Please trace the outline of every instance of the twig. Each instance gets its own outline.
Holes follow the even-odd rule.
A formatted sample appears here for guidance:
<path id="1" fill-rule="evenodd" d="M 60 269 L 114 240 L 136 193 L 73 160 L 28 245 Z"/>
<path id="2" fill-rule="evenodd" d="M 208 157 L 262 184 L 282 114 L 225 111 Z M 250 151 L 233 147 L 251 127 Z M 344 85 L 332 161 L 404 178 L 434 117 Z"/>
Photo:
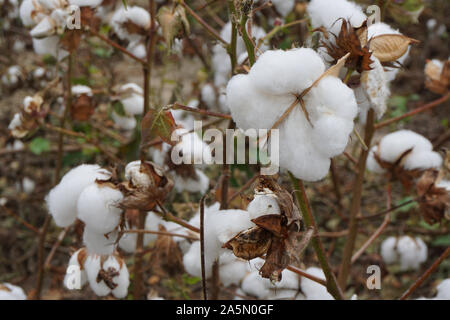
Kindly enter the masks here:
<path id="1" fill-rule="evenodd" d="M 157 231 L 142 229 L 134 229 L 130 230 L 124 230 L 123 233 L 136 233 L 136 234 L 140 233 L 147 234 L 151 234 L 167 236 L 178 237 L 187 239 L 195 241 L 199 240 L 198 237 L 191 236 L 189 235 L 174 233 L 171 232 Z"/>
<path id="2" fill-rule="evenodd" d="M 245 190 L 251 186 L 254 181 L 260 177 L 260 175 L 258 174 L 256 174 L 249 180 L 237 191 L 232 195 L 229 197 L 227 202 L 229 203 L 235 199 L 238 196 Z"/>
<path id="3" fill-rule="evenodd" d="M 424 105 L 404 114 L 376 124 L 374 129 L 379 129 L 393 123 L 403 119 L 414 115 L 425 111 L 433 108 L 443 103 L 449 99 L 450 97 L 450 93 L 448 93 L 438 99 Z"/>
<path id="4" fill-rule="evenodd" d="M 205 258 L 204 227 L 204 202 L 206 194 L 201 198 L 200 203 L 200 237 L 201 259 L 201 268 L 202 282 L 203 294 L 204 300 L 208 300 L 207 295 L 206 279 L 205 262 Z"/>
<path id="5" fill-rule="evenodd" d="M 255 51 L 255 47 L 252 42 L 247 31 L 246 25 L 249 17 L 247 12 L 243 12 L 242 15 L 240 23 L 242 38 L 245 44 L 248 55 L 248 59 L 250 64 L 250 68 L 256 62 Z"/>
<path id="6" fill-rule="evenodd" d="M 48 255 L 44 265 L 46 270 L 49 270 L 49 268 L 51 264 L 51 262 L 55 254 L 57 249 L 60 245 L 64 239 L 71 227 L 71 226 L 64 228 L 64 230 L 62 230 L 58 236 L 57 240 L 53 246 L 49 254 Z"/>
<path id="7" fill-rule="evenodd" d="M 197 113 L 203 115 L 221 118 L 226 119 L 232 119 L 232 116 L 230 115 L 214 112 L 202 109 L 199 109 L 183 105 L 178 103 L 173 104 L 169 106 L 172 109 L 179 109 L 194 113 Z"/>
<path id="8" fill-rule="evenodd" d="M 1 206 L 0 208 L 2 208 L 7 214 L 15 219 L 25 227 L 31 231 L 39 235 L 40 234 L 40 230 L 35 227 L 31 224 L 26 221 L 21 217 L 11 210 L 4 206 Z"/>
<path id="9" fill-rule="evenodd" d="M 342 292 L 337 282 L 334 274 L 330 266 L 320 238 L 318 235 L 318 229 L 307 198 L 303 183 L 301 180 L 297 179 L 289 172 L 290 178 L 294 187 L 294 191 L 296 195 L 297 202 L 299 206 L 302 213 L 305 224 L 308 227 L 313 227 L 315 235 L 311 240 L 318 259 L 326 278 L 326 286 L 328 291 L 335 299 L 340 300 L 344 299 Z"/>
<path id="10" fill-rule="evenodd" d="M 399 299 L 401 300 L 405 300 L 431 275 L 438 267 L 450 254 L 450 247 L 447 247 L 447 248 L 438 259 L 436 259 L 432 265 L 428 268 L 422 276 L 418 278 L 408 290 L 404 293 L 402 295 Z"/>
<path id="11" fill-rule="evenodd" d="M 349 234 L 345 243 L 343 255 L 338 277 L 338 281 L 341 288 L 345 288 L 351 265 L 351 259 L 353 252 L 357 234 L 358 221 L 357 217 L 360 211 L 363 183 L 367 157 L 368 157 L 369 149 L 363 149 L 359 157 L 358 164 L 358 169 L 353 188 L 353 195 L 349 217 L 350 218 L 349 225 Z M 369 148 L 374 131 L 374 111 L 372 108 L 368 111 L 364 139 L 366 144 Z"/>

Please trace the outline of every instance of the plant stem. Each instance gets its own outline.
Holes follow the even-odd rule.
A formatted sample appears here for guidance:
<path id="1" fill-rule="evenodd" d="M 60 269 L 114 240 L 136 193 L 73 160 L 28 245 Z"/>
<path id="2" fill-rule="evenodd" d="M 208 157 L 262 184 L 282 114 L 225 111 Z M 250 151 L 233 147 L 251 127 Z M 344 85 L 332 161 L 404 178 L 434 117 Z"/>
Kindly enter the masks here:
<path id="1" fill-rule="evenodd" d="M 225 119 L 232 119 L 232 116 L 230 115 L 214 112 L 202 109 L 199 109 L 183 105 L 178 103 L 175 103 L 169 107 L 172 109 L 180 109 L 188 112 L 197 113 L 203 115 Z"/>
<path id="2" fill-rule="evenodd" d="M 445 251 L 442 254 L 425 272 L 420 278 L 416 280 L 413 284 L 399 299 L 401 300 L 405 300 L 430 276 L 438 267 L 450 254 L 450 247 L 447 247 Z"/>
<path id="3" fill-rule="evenodd" d="M 231 65 L 231 69 L 232 75 L 234 75 L 237 62 L 237 50 L 236 52 L 237 44 L 237 36 L 238 30 L 237 32 L 236 17 L 236 11 L 234 3 L 234 0 L 228 0 L 229 14 L 230 19 L 232 24 L 231 43 L 228 45 L 227 50 L 230 57 Z"/>
<path id="4" fill-rule="evenodd" d="M 243 13 L 241 18 L 240 27 L 241 25 L 242 38 L 245 44 L 248 55 L 248 59 L 251 67 L 256 61 L 255 53 L 255 49 L 253 43 L 250 38 L 247 31 L 246 26 L 248 19 L 248 15 L 244 13 Z"/>
<path id="5" fill-rule="evenodd" d="M 349 234 L 346 241 L 338 277 L 338 282 L 341 288 L 345 288 L 350 270 L 352 257 L 356 239 L 358 223 L 358 219 L 357 218 L 360 211 L 364 175 L 366 167 L 366 161 L 369 153 L 370 145 L 374 131 L 374 122 L 375 116 L 374 111 L 371 107 L 368 112 L 366 121 L 364 141 L 368 148 L 361 151 L 358 162 L 358 169 L 353 188 L 353 195 L 349 217 Z"/>
<path id="6" fill-rule="evenodd" d="M 301 210 L 306 227 L 312 227 L 314 230 L 314 235 L 311 241 L 317 257 L 324 273 L 326 278 L 326 286 L 328 291 L 335 299 L 340 300 L 344 299 L 342 292 L 337 283 L 335 276 L 332 271 L 330 266 L 325 252 L 323 246 L 321 239 L 319 235 L 317 226 L 308 201 L 303 183 L 301 180 L 297 179 L 289 171 L 289 175 L 293 185 L 296 196 L 297 202 Z"/>
<path id="7" fill-rule="evenodd" d="M 200 235 L 201 257 L 201 266 L 202 284 L 204 300 L 208 300 L 207 295 L 206 277 L 205 264 L 205 258 L 204 251 L 205 253 L 204 234 L 204 205 L 205 195 L 201 198 L 200 205 Z"/>
<path id="8" fill-rule="evenodd" d="M 134 300 L 138 300 L 142 299 L 142 269 L 144 241 L 144 233 L 138 233 L 136 241 L 136 248 L 134 256 L 134 267 L 133 290 L 133 296 Z M 140 211 L 138 218 L 138 229 L 145 229 L 146 211 Z"/>

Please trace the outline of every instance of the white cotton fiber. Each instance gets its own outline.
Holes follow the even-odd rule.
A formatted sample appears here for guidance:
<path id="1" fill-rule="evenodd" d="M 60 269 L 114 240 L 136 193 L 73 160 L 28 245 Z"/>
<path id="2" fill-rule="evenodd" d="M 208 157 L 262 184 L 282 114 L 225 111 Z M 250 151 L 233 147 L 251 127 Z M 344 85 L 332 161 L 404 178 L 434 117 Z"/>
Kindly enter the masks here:
<path id="1" fill-rule="evenodd" d="M 381 247 L 381 251 L 380 253 L 382 257 L 384 262 L 387 264 L 392 264 L 399 260 L 398 252 L 396 250 L 397 242 L 397 238 L 391 236 L 387 238 L 382 242 Z"/>
<path id="2" fill-rule="evenodd" d="M 189 177 L 186 178 L 175 174 L 173 177 L 175 190 L 180 193 L 184 191 L 192 192 L 193 193 L 198 192 L 204 195 L 208 191 L 209 187 L 209 179 L 200 169 L 195 169 L 196 179 Z"/>
<path id="3" fill-rule="evenodd" d="M 408 270 L 412 269 L 416 270 L 420 268 L 421 263 L 425 262 L 427 258 L 427 247 L 423 240 L 418 237 L 414 239 L 408 236 L 404 236 L 399 239 L 397 243 L 397 250 L 400 256 L 400 265 L 402 270 Z"/>
<path id="4" fill-rule="evenodd" d="M 239 285 L 246 275 L 247 273 L 247 262 L 235 258 L 231 261 L 227 263 L 222 263 L 222 256 L 221 254 L 220 263 L 221 261 L 219 273 L 221 282 L 224 286 L 228 286 L 232 284 Z M 227 254 L 232 254 L 231 252 L 227 252 Z"/>
<path id="5" fill-rule="evenodd" d="M 89 284 L 91 288 L 97 296 L 105 296 L 109 294 L 111 290 L 105 286 L 104 282 L 97 283 L 97 276 L 101 269 L 101 256 L 97 255 L 88 255 L 85 262 L 84 266 Z"/>
<path id="6" fill-rule="evenodd" d="M 270 289 L 266 285 L 264 280 L 266 280 L 270 282 L 270 280 L 262 278 L 257 270 L 255 270 L 248 274 L 244 279 L 241 286 L 242 290 L 248 295 L 251 295 L 256 297 L 260 299 L 264 299 L 266 297 L 270 294 Z"/>
<path id="7" fill-rule="evenodd" d="M 439 169 L 442 163 L 442 157 L 436 152 L 432 151 L 432 143 L 424 137 L 410 130 L 399 130 L 383 137 L 376 148 L 374 148 L 369 156 L 369 170 L 376 169 L 373 171 L 380 172 L 379 168 L 375 165 L 372 152 L 376 152 L 382 160 L 391 163 L 395 163 L 407 150 L 412 149 L 410 153 L 404 156 L 401 164 L 405 170 L 413 170 L 418 169 L 423 170 L 432 168 Z"/>
<path id="8" fill-rule="evenodd" d="M 353 120 L 357 113 L 357 106 L 353 91 L 337 78 L 331 77 L 325 77 L 304 96 L 305 107 L 311 123 L 308 120 L 299 103 L 292 110 L 286 118 L 278 125 L 279 133 L 279 163 L 280 167 L 291 171 L 296 177 L 309 181 L 315 181 L 324 177 L 329 170 L 330 158 L 339 154 L 344 151 L 350 134 L 353 129 Z M 279 50 L 270 50 L 263 53 L 247 75 L 237 75 L 232 78 L 227 87 L 227 102 L 237 126 L 244 130 L 251 128 L 260 129 L 270 129 L 282 115 L 296 100 L 295 96 L 300 94 L 311 85 L 325 70 L 325 66 L 318 54 L 311 49 L 302 48 L 285 51 Z"/>
<path id="9" fill-rule="evenodd" d="M 247 210 L 249 214 L 250 219 L 255 219 L 263 215 L 274 214 L 280 214 L 281 212 L 277 200 L 276 196 L 272 193 L 268 193 L 266 194 L 256 194 L 253 199 L 248 205 Z"/>
<path id="10" fill-rule="evenodd" d="M 144 109 L 144 104 L 143 91 L 141 87 L 134 83 L 128 83 L 121 86 L 119 90 L 119 94 L 122 92 L 127 92 L 124 97 L 120 101 L 123 105 L 125 112 L 130 115 L 135 115 L 142 114 Z"/>
<path id="11" fill-rule="evenodd" d="M 56 58 L 60 61 L 61 60 L 68 55 L 67 51 L 59 48 L 59 42 L 60 38 L 56 34 L 42 39 L 32 38 L 33 48 L 36 54 L 41 55 L 50 55 Z"/>
<path id="12" fill-rule="evenodd" d="M 312 0 L 307 7 L 307 12 L 311 20 L 312 28 L 318 28 L 322 26 L 336 35 L 338 35 L 341 27 L 342 21 L 337 19 L 343 18 L 349 20 L 351 25 L 358 28 L 367 18 L 360 6 L 353 2 L 345 0 Z"/>
<path id="13" fill-rule="evenodd" d="M 0 283 L 0 300 L 26 300 L 27 298 L 25 293 L 21 287 L 16 286 L 9 283 Z"/>
<path id="14" fill-rule="evenodd" d="M 49 17 L 47 16 L 39 22 L 30 32 L 30 35 L 35 38 L 43 38 L 48 37 L 54 34 L 56 26 L 55 27 L 54 21 Z"/>
<path id="15" fill-rule="evenodd" d="M 450 300 L 450 279 L 444 279 L 437 287 L 437 294 L 435 298 L 437 300 Z"/>
<path id="16" fill-rule="evenodd" d="M 133 185 L 143 187 L 147 187 L 151 185 L 152 181 L 150 177 L 145 172 L 141 172 L 140 168 L 141 166 L 141 161 L 139 160 L 129 162 L 125 168 L 125 178 L 129 181 L 133 183 Z"/>
<path id="17" fill-rule="evenodd" d="M 128 292 L 129 283 L 129 273 L 126 265 L 124 261 L 122 260 L 119 261 L 115 256 L 109 256 L 107 260 L 104 262 L 103 269 L 107 271 L 112 270 L 119 272 L 119 275 L 113 277 L 113 282 L 118 286 L 110 291 L 115 297 L 120 299 L 126 297 Z"/>
<path id="18" fill-rule="evenodd" d="M 83 234 L 83 241 L 86 247 L 88 254 L 109 255 L 113 253 L 116 247 L 116 243 L 118 232 L 116 231 L 107 234 L 107 235 L 96 232 L 85 226 Z"/>
<path id="19" fill-rule="evenodd" d="M 276 9 L 281 15 L 283 17 L 284 17 L 290 13 L 293 9 L 295 4 L 295 0 L 272 0 L 272 2 Z"/>
<path id="20" fill-rule="evenodd" d="M 78 199 L 77 206 L 78 218 L 86 224 L 86 227 L 95 232 L 101 234 L 105 234 L 113 231 L 118 225 L 122 211 L 118 206 L 120 202 L 123 198 L 123 194 L 119 191 L 108 186 L 104 186 L 96 184 L 91 184 L 82 191 Z"/>
<path id="21" fill-rule="evenodd" d="M 96 179 L 103 180 L 109 179 L 111 173 L 97 165 L 89 165 L 83 164 L 69 171 L 61 180 L 59 184 L 50 191 L 46 198 L 47 207 L 54 219 L 56 224 L 61 227 L 66 227 L 73 223 L 77 216 L 77 202 L 80 195 L 84 188 L 94 183 Z"/>
<path id="22" fill-rule="evenodd" d="M 123 250 L 128 253 L 132 253 L 136 251 L 136 247 L 137 233 L 124 233 L 119 242 L 119 247 Z M 161 217 L 152 212 L 148 212 L 145 223 L 145 230 L 158 231 L 158 225 L 163 222 Z M 146 233 L 144 236 L 144 246 L 148 245 L 151 242 L 157 240 L 157 235 L 155 234 Z M 127 231 L 129 228 L 127 222 L 126 227 Z"/>
<path id="23" fill-rule="evenodd" d="M 264 298 L 267 300 L 294 300 L 297 296 L 298 292 L 297 290 L 285 289 L 277 289 L 275 290 L 271 290 L 270 294 L 266 297 Z"/>
<path id="24" fill-rule="evenodd" d="M 147 10 L 137 6 L 128 6 L 127 9 L 121 7 L 115 11 L 111 19 L 111 25 L 114 31 L 120 39 L 125 40 L 129 40 L 130 42 L 139 41 L 143 36 L 139 34 L 131 34 L 124 25 L 127 23 L 132 23 L 146 30 L 150 29 L 150 15 Z"/>
<path id="25" fill-rule="evenodd" d="M 333 300 L 333 298 L 327 290 L 326 287 L 316 282 L 302 276 L 301 281 L 301 287 L 302 291 L 306 297 L 306 300 Z M 325 280 L 325 276 L 323 272 L 320 268 L 310 267 L 305 272 L 312 275 Z"/>
<path id="26" fill-rule="evenodd" d="M 69 4 L 74 5 L 81 7 L 88 6 L 93 8 L 98 6 L 104 1 L 102 0 L 69 0 Z"/>
<path id="27" fill-rule="evenodd" d="M 73 277 L 77 275 L 79 270 L 79 277 L 80 275 L 79 282 L 80 288 L 73 288 L 74 289 L 80 289 L 86 284 L 87 280 L 87 275 L 85 270 L 84 269 L 84 265 L 80 265 L 79 260 L 79 256 L 80 252 L 84 251 L 86 249 L 82 248 L 73 253 L 69 261 L 65 277 L 63 282 L 65 287 L 69 289 L 72 289 L 74 283 L 70 283 L 69 281 L 73 280 Z M 73 266 L 79 269 L 78 270 L 76 269 L 72 269 L 71 267 Z"/>
<path id="28" fill-rule="evenodd" d="M 33 0 L 25 0 L 21 3 L 19 11 L 22 24 L 26 27 L 30 27 L 36 24 L 36 22 L 33 18 L 32 14 L 35 10 L 35 6 L 33 4 Z"/>
<path id="29" fill-rule="evenodd" d="M 83 85 L 73 85 L 71 91 L 72 89 L 72 94 L 78 96 L 83 95 L 83 94 L 88 96 L 92 96 L 92 90 L 90 87 Z"/>
<path id="30" fill-rule="evenodd" d="M 110 114 L 115 123 L 118 127 L 124 130 L 132 130 L 136 127 L 137 121 L 135 117 L 133 116 L 121 116 L 114 111 Z"/>

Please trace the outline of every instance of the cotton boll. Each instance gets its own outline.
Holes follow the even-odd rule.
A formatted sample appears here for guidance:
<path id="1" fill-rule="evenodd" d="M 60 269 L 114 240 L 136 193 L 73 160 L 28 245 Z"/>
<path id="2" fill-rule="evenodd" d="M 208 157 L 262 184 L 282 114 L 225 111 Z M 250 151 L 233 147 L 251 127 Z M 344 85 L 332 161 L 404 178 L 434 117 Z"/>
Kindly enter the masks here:
<path id="1" fill-rule="evenodd" d="M 326 287 L 305 277 L 301 277 L 301 288 L 306 297 L 306 300 L 333 300 L 333 298 L 327 291 Z M 320 268 L 310 267 L 305 272 L 321 279 L 325 280 L 325 276 L 323 272 Z"/>
<path id="2" fill-rule="evenodd" d="M 67 51 L 59 48 L 59 36 L 55 35 L 54 36 L 50 36 L 42 39 L 32 38 L 33 47 L 36 54 L 41 55 L 50 55 L 56 58 L 60 61 L 68 55 Z"/>
<path id="3" fill-rule="evenodd" d="M 92 96 L 92 90 L 90 87 L 83 85 L 73 85 L 71 91 L 72 89 L 72 94 L 76 96 L 79 96 L 84 94 L 88 96 Z"/>
<path id="4" fill-rule="evenodd" d="M 122 129 L 125 130 L 133 130 L 136 126 L 137 122 L 135 117 L 133 116 L 122 116 L 113 111 L 111 114 L 112 118 L 117 126 Z"/>
<path id="5" fill-rule="evenodd" d="M 120 7 L 113 15 L 111 19 L 111 25 L 114 31 L 120 39 L 125 40 L 129 40 L 130 42 L 134 42 L 139 41 L 142 37 L 140 34 L 130 33 L 124 25 L 127 23 L 132 23 L 141 28 L 147 31 L 150 27 L 150 15 L 147 10 L 137 6 L 128 6 L 127 9 Z"/>
<path id="6" fill-rule="evenodd" d="M 129 280 L 129 273 L 126 265 L 124 261 L 114 256 L 109 256 L 107 260 L 103 263 L 103 269 L 107 271 L 112 270 L 119 272 L 119 275 L 113 277 L 113 282 L 118 286 L 111 290 L 112 294 L 117 298 L 121 299 L 126 297 L 128 293 L 128 289 L 130 281 Z"/>
<path id="7" fill-rule="evenodd" d="M 201 97 L 202 101 L 206 104 L 209 109 L 215 109 L 216 107 L 217 100 L 215 99 L 217 98 L 215 89 L 214 88 L 211 84 L 206 84 L 202 87 L 201 92 Z"/>
<path id="8" fill-rule="evenodd" d="M 397 243 L 397 239 L 394 237 L 388 237 L 382 242 L 381 247 L 381 252 L 380 252 L 384 262 L 387 264 L 392 264 L 399 260 L 398 252 L 396 250 Z"/>
<path id="9" fill-rule="evenodd" d="M 450 300 L 450 279 L 444 279 L 437 287 L 437 294 L 435 298 L 437 300 Z"/>
<path id="10" fill-rule="evenodd" d="M 134 83 L 128 83 L 120 87 L 119 92 L 125 92 L 129 91 L 132 92 L 124 98 L 120 100 L 124 107 L 125 112 L 130 115 L 137 115 L 143 113 L 144 105 L 143 91 L 141 87 Z"/>
<path id="11" fill-rule="evenodd" d="M 89 284 L 91 288 L 97 296 L 104 296 L 108 295 L 111 291 L 104 283 L 104 281 L 97 283 L 97 276 L 101 269 L 101 256 L 92 254 L 87 256 L 84 266 Z"/>
<path id="12" fill-rule="evenodd" d="M 77 250 L 74 254 L 73 253 L 69 261 L 65 277 L 63 282 L 65 287 L 69 289 L 80 289 L 86 284 L 87 280 L 87 275 L 85 270 L 84 269 L 84 265 L 80 265 L 80 261 L 79 257 L 80 253 L 84 254 L 84 248 Z M 79 271 L 80 279 L 79 277 L 79 282 L 80 288 L 73 288 L 74 284 L 75 283 L 70 283 L 69 281 L 73 280 L 73 276 L 75 276 L 79 273 L 76 272 Z M 74 268 L 72 266 L 76 267 L 76 269 L 72 269 Z"/>
<path id="13" fill-rule="evenodd" d="M 96 232 L 86 227 L 85 226 L 83 234 L 83 241 L 86 247 L 88 254 L 109 255 L 113 253 L 115 249 L 116 245 L 115 244 L 118 236 L 118 232 L 116 231 L 107 234 L 107 235 Z"/>
<path id="14" fill-rule="evenodd" d="M 248 205 L 247 210 L 251 219 L 255 219 L 263 215 L 274 214 L 280 214 L 280 210 L 275 194 L 256 194 L 254 198 Z"/>
<path id="15" fill-rule="evenodd" d="M 187 273 L 193 276 L 200 277 L 202 276 L 201 270 L 201 266 L 200 262 L 201 260 L 200 241 L 195 241 L 197 242 L 193 242 L 188 251 L 184 254 L 183 259 L 183 264 L 185 269 Z M 207 278 L 211 276 L 211 268 L 215 260 L 214 256 L 205 253 L 205 274 Z"/>
<path id="16" fill-rule="evenodd" d="M 38 39 L 48 37 L 54 34 L 56 30 L 55 28 L 56 26 L 54 20 L 49 17 L 46 17 L 40 21 L 30 32 L 30 34 L 33 38 L 37 38 Z"/>
<path id="17" fill-rule="evenodd" d="M 181 176 L 175 175 L 173 177 L 175 190 L 179 193 L 184 191 L 193 192 L 198 192 L 202 194 L 206 193 L 209 188 L 209 179 L 200 169 L 195 169 L 196 179 L 189 177 L 186 178 Z"/>
<path id="18" fill-rule="evenodd" d="M 91 184 L 82 191 L 78 199 L 77 206 L 78 218 L 86 224 L 86 227 L 99 234 L 106 234 L 113 231 L 118 226 L 122 210 L 118 206 L 120 202 L 123 198 L 123 194 L 119 191 L 108 186 L 104 186 L 96 184 Z"/>
<path id="19" fill-rule="evenodd" d="M 222 246 L 224 244 L 229 240 L 241 231 L 245 230 L 254 226 L 254 224 L 250 221 L 249 212 L 242 210 L 238 210 L 230 209 L 228 210 L 220 210 L 215 213 L 209 214 L 206 220 L 205 233 L 213 232 Z"/>
<path id="20" fill-rule="evenodd" d="M 26 300 L 27 298 L 25 293 L 21 287 L 16 286 L 9 283 L 0 283 L 0 300 Z"/>
<path id="21" fill-rule="evenodd" d="M 110 178 L 111 173 L 97 165 L 81 165 L 71 170 L 61 179 L 60 183 L 51 190 L 46 198 L 47 208 L 54 219 L 56 224 L 61 227 L 66 227 L 70 225 L 75 221 L 77 214 L 77 201 L 84 188 L 94 183 L 96 179 L 105 180 Z"/>
<path id="22" fill-rule="evenodd" d="M 425 243 L 418 236 L 414 239 L 408 236 L 404 236 L 399 239 L 397 243 L 397 250 L 400 256 L 400 262 L 402 270 L 419 269 L 421 263 L 426 262 L 427 254 L 427 247 Z"/>
<path id="23" fill-rule="evenodd" d="M 244 278 L 244 279 L 241 286 L 242 289 L 246 294 L 254 296 L 260 299 L 264 299 L 266 297 L 270 294 L 270 291 L 266 285 L 264 280 L 268 280 L 269 279 L 265 279 L 260 276 L 258 271 L 254 271 L 250 273 Z"/>
<path id="24" fill-rule="evenodd" d="M 210 147 L 198 136 L 196 132 L 187 133 L 187 129 L 177 129 L 175 133 L 179 136 L 179 142 L 177 147 L 181 150 L 183 154 L 183 158 L 187 158 L 189 163 L 194 164 L 204 164 L 211 163 L 212 159 Z"/>
<path id="25" fill-rule="evenodd" d="M 311 20 L 311 24 L 314 29 L 322 26 L 334 34 L 338 35 L 342 22 L 339 18 L 349 19 L 350 23 L 353 27 L 359 27 L 367 18 L 363 12 L 361 7 L 353 2 L 345 0 L 312 0 L 307 7 L 307 12 Z"/>
<path id="26" fill-rule="evenodd" d="M 377 152 L 378 146 L 375 146 L 371 147 L 367 160 L 367 169 L 372 172 L 380 174 L 385 172 L 385 169 L 382 168 L 376 160 L 374 156 L 374 152 Z"/>
<path id="27" fill-rule="evenodd" d="M 228 286 L 232 284 L 239 285 L 240 283 L 247 273 L 247 262 L 235 259 L 233 261 L 226 264 L 220 265 L 220 272 L 219 270 L 220 279 L 224 286 Z"/>
<path id="28" fill-rule="evenodd" d="M 36 183 L 31 179 L 27 177 L 24 177 L 22 180 L 22 185 L 23 191 L 27 194 L 31 194 L 35 189 L 35 187 Z"/>
<path id="29" fill-rule="evenodd" d="M 25 0 L 21 2 L 20 9 L 19 8 L 20 17 L 22 24 L 26 27 L 30 27 L 36 24 L 36 22 L 33 18 L 33 11 L 35 11 L 35 7 L 33 3 L 35 1 L 31 0 Z M 37 18 L 36 15 L 35 18 Z"/>
<path id="30" fill-rule="evenodd" d="M 407 170 L 412 170 L 417 169 L 424 170 L 430 168 L 440 169 L 442 162 L 442 158 L 439 153 L 430 151 L 425 151 L 423 152 L 415 152 L 406 158 L 405 163 L 404 161 L 403 167 Z"/>
<path id="31" fill-rule="evenodd" d="M 144 43 L 139 39 L 129 43 L 127 47 L 128 52 L 129 51 L 135 56 L 141 59 L 143 59 L 146 57 L 146 53 L 147 51 Z"/>
<path id="32" fill-rule="evenodd" d="M 136 186 L 148 187 L 149 186 L 153 183 L 150 176 L 145 172 L 141 172 L 141 161 L 139 160 L 129 162 L 125 168 L 125 178 Z"/>
<path id="33" fill-rule="evenodd" d="M 69 0 L 69 4 L 71 5 L 75 5 L 80 7 L 84 7 L 88 6 L 92 8 L 99 6 L 103 1 L 104 0 Z"/>

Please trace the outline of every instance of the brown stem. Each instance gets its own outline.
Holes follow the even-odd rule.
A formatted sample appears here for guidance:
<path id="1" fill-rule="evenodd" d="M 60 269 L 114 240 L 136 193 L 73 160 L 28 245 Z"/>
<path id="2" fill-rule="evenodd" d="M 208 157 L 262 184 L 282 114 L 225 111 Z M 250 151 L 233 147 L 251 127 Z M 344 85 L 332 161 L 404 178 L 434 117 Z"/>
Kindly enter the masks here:
<path id="1" fill-rule="evenodd" d="M 194 113 L 197 113 L 203 115 L 221 118 L 226 119 L 232 119 L 232 116 L 230 115 L 214 112 L 202 109 L 200 109 L 194 108 L 177 103 L 175 103 L 169 107 L 172 109 L 179 109 Z"/>
<path id="2" fill-rule="evenodd" d="M 435 260 L 433 264 L 428 268 L 422 276 L 417 279 L 409 289 L 404 293 L 402 295 L 399 299 L 401 300 L 405 300 L 431 275 L 438 267 L 450 254 L 450 247 L 447 247 L 446 249 L 439 258 Z"/>
<path id="3" fill-rule="evenodd" d="M 261 176 L 258 174 L 256 174 L 249 180 L 237 191 L 232 195 L 229 197 L 227 202 L 230 203 L 245 190 L 251 186 L 255 180 L 259 178 Z"/>
<path id="4" fill-rule="evenodd" d="M 449 99 L 450 97 L 450 93 L 449 93 L 433 101 L 415 109 L 409 112 L 404 114 L 376 124 L 374 129 L 378 129 L 403 119 L 414 115 L 425 111 L 433 108 L 443 103 Z"/>
<path id="5" fill-rule="evenodd" d="M 45 265 L 45 270 L 49 270 L 49 268 L 51 264 L 51 262 L 55 254 L 57 249 L 61 244 L 71 227 L 70 226 L 63 229 L 58 236 L 57 240 L 53 246 L 45 261 L 44 267 Z"/>
<path id="6" fill-rule="evenodd" d="M 358 169 L 353 188 L 353 195 L 349 217 L 349 234 L 346 241 L 338 277 L 338 282 L 341 288 L 345 288 L 350 270 L 352 257 L 357 234 L 358 220 L 357 218 L 360 211 L 364 175 L 366 167 L 366 162 L 369 151 L 369 149 L 362 149 L 358 162 Z M 364 142 L 369 148 L 374 131 L 374 121 L 375 117 L 374 110 L 370 109 L 368 112 L 365 130 Z"/>
<path id="7" fill-rule="evenodd" d="M 143 259 L 144 237 L 144 233 L 138 233 L 136 241 L 136 248 L 134 256 L 134 262 L 133 295 L 134 300 L 138 300 L 142 299 L 142 267 Z M 145 229 L 145 225 L 146 211 L 140 211 L 138 218 L 138 229 Z"/>
<path id="8" fill-rule="evenodd" d="M 173 233 L 171 232 L 157 231 L 142 229 L 134 229 L 132 230 L 124 230 L 123 233 L 136 233 L 136 234 L 140 233 L 147 234 L 151 234 L 167 236 L 178 237 L 187 239 L 195 241 L 200 239 L 197 237 L 181 234 Z"/>
<path id="9" fill-rule="evenodd" d="M 201 198 L 200 205 L 200 236 L 201 258 L 201 268 L 202 282 L 203 294 L 204 300 L 208 300 L 207 295 L 206 277 L 205 264 L 205 257 L 204 230 L 204 205 L 205 195 Z"/>

